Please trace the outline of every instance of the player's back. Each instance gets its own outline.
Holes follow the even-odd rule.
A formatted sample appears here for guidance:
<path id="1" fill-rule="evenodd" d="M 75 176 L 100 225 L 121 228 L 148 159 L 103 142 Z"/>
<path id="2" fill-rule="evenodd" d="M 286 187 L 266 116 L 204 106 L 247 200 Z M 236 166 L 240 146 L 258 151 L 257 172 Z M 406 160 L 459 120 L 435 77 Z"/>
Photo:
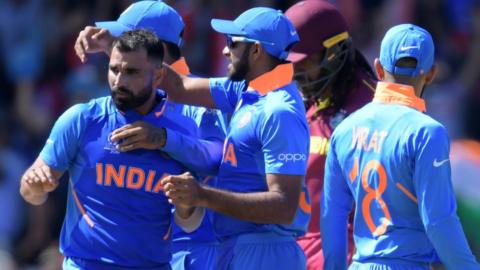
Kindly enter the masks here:
<path id="1" fill-rule="evenodd" d="M 354 236 L 357 252 L 353 259 L 357 261 L 367 261 L 372 257 L 404 260 L 418 262 L 431 262 L 435 257 L 435 251 L 426 234 L 419 210 L 416 191 L 420 185 L 414 181 L 416 172 L 416 157 L 421 149 L 417 149 L 420 141 L 429 140 L 430 133 L 445 131 L 439 123 L 417 110 L 403 105 L 372 102 L 347 118 L 335 131 L 332 140 L 342 172 L 356 203 L 354 224 L 355 228 Z"/>

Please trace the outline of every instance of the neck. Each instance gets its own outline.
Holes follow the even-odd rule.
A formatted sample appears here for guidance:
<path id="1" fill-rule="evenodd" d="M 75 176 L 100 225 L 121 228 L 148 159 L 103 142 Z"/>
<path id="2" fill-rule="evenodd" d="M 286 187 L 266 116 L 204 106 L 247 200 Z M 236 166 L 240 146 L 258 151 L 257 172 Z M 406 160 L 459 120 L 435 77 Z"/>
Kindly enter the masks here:
<path id="1" fill-rule="evenodd" d="M 250 71 L 247 73 L 246 78 L 247 81 L 251 81 L 264 74 L 274 69 L 277 66 L 273 66 L 267 65 L 264 63 L 256 63 L 255 65 L 251 66 Z"/>
<path id="2" fill-rule="evenodd" d="M 424 81 L 421 76 L 417 77 L 413 77 L 397 75 L 393 75 L 387 74 L 385 77 L 384 81 L 390 83 L 400 84 L 410 86 L 414 88 L 415 95 L 418 97 L 421 97 L 424 86 Z"/>

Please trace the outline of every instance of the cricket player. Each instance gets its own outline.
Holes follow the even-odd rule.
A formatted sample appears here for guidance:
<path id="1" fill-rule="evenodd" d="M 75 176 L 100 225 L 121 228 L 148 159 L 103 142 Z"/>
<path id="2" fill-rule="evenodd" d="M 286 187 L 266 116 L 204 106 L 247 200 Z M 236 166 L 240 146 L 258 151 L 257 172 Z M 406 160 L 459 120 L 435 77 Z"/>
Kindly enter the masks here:
<path id="1" fill-rule="evenodd" d="M 228 67 L 228 78 L 199 79 L 181 76 L 169 69 L 166 81 L 162 86 L 172 100 L 220 109 L 224 112 L 233 113 L 226 139 L 216 188 L 199 185 L 191 175 L 172 176 L 164 179 L 165 191 L 170 200 L 178 205 L 193 206 L 200 205 L 214 210 L 213 224 L 220 241 L 219 260 L 215 269 L 305 269 L 305 257 L 294 238 L 304 234 L 309 218 L 310 205 L 304 182 L 309 143 L 309 135 L 302 98 L 293 80 L 293 65 L 285 60 L 291 48 L 298 40 L 297 31 L 282 12 L 269 8 L 258 7 L 247 10 L 233 21 L 212 19 L 212 26 L 216 31 L 225 35 L 228 42 L 222 53 L 231 61 Z"/>
<path id="2" fill-rule="evenodd" d="M 327 151 L 332 132 L 340 122 L 353 112 L 372 100 L 376 80 L 373 70 L 360 52 L 353 45 L 345 20 L 337 8 L 327 1 L 311 0 L 297 2 L 284 13 L 292 22 L 299 34 L 301 40 L 292 50 L 288 58 L 294 65 L 294 78 L 302 93 L 306 106 L 306 114 L 310 131 L 310 153 L 307 165 L 306 184 L 311 197 L 311 217 L 307 233 L 297 240 L 307 258 L 307 270 L 322 270 L 324 261 L 320 228 L 320 195 L 323 189 L 324 170 Z M 353 255 L 354 249 L 352 233 L 352 223 L 354 219 L 350 219 L 348 230 L 348 257 L 350 262 Z"/>
<path id="3" fill-rule="evenodd" d="M 164 126 L 189 134 L 195 131 L 196 123 L 187 117 L 165 109 L 166 96 L 156 89 L 164 74 L 162 66 L 163 58 L 163 45 L 153 33 L 141 29 L 123 33 L 113 44 L 109 65 L 108 78 L 111 89 L 111 96 L 95 99 L 87 103 L 75 105 L 66 111 L 56 122 L 48 139 L 38 158 L 22 177 L 20 191 L 26 201 L 35 205 L 45 202 L 49 192 L 55 189 L 62 174 L 68 170 L 70 180 L 66 217 L 61 231 L 60 250 L 65 256 L 63 269 L 121 269 L 130 268 L 163 270 L 170 269 L 171 247 L 171 206 L 165 196 L 161 181 L 166 175 L 186 172 L 184 166 L 160 151 L 145 150 L 141 149 L 126 153 L 119 152 L 117 143 L 111 140 L 112 132 L 119 127 L 141 120 L 153 125 Z M 201 209 L 190 209 L 177 206 L 175 214 L 177 224 L 189 232 L 198 227 L 203 217 Z"/>
<path id="4" fill-rule="evenodd" d="M 374 64 L 379 79 L 373 101 L 348 117 L 334 131 L 326 161 L 324 191 L 321 208 L 321 228 L 325 259 L 325 269 L 346 269 L 347 236 L 347 220 L 351 209 L 355 204 L 354 235 L 356 250 L 350 269 L 429 269 L 438 256 L 447 269 L 478 270 L 480 267 L 471 253 L 456 213 L 456 203 L 451 181 L 449 154 L 449 141 L 445 127 L 425 114 L 426 108 L 422 95 L 426 86 L 433 81 L 436 70 L 434 63 L 434 45 L 431 35 L 423 28 L 410 24 L 402 24 L 391 28 L 382 40 L 379 57 Z"/>
<path id="5" fill-rule="evenodd" d="M 187 135 L 167 127 L 156 127 L 143 122 L 138 122 L 121 127 L 112 133 L 112 141 L 118 142 L 119 151 L 131 151 L 140 148 L 163 151 L 194 172 L 199 179 L 206 180 L 210 184 L 214 184 L 217 179 L 213 177 L 217 173 L 221 157 L 228 117 L 217 110 L 185 105 L 167 101 L 166 109 L 189 117 L 195 121 L 198 127 L 197 133 Z M 100 51 L 110 55 L 111 44 L 114 38 L 125 31 L 133 29 L 149 29 L 155 32 L 163 44 L 165 51 L 164 62 L 170 65 L 177 72 L 186 76 L 193 76 L 180 50 L 184 28 L 183 20 L 175 10 L 161 1 L 141 1 L 133 4 L 123 12 L 117 21 L 97 22 L 95 27 L 86 27 L 78 36 L 75 48 L 82 61 L 86 61 L 86 54 Z M 218 244 L 209 218 L 207 216 L 198 229 L 190 233 L 186 233 L 174 224 L 172 228 L 173 254 L 171 265 L 174 270 L 202 270 L 213 269 L 217 254 L 216 249 Z"/>

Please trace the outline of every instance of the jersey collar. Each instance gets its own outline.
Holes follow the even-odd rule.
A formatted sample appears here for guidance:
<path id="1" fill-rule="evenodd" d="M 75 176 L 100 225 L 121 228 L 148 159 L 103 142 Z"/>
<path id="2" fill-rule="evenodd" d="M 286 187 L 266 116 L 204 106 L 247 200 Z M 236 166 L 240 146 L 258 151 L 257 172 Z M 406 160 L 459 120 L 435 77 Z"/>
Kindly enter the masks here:
<path id="1" fill-rule="evenodd" d="M 293 64 L 289 63 L 287 64 L 283 64 L 279 65 L 272 70 L 268 72 L 261 75 L 250 82 L 249 81 L 248 90 L 255 90 L 262 95 L 266 95 L 266 94 L 283 86 L 291 83 L 293 76 Z"/>
<path id="2" fill-rule="evenodd" d="M 399 84 L 383 82 L 378 82 L 377 85 L 373 100 L 374 102 L 404 105 L 415 109 L 422 112 L 426 112 L 426 108 L 424 100 L 420 98 L 415 95 L 415 91 L 413 87 L 408 85 Z"/>
<path id="3" fill-rule="evenodd" d="M 112 105 L 116 112 L 117 112 L 126 117 L 134 119 L 140 119 L 148 116 L 154 114 L 157 118 L 161 116 L 164 113 L 166 105 L 166 98 L 167 100 L 166 94 L 162 91 L 157 89 L 156 92 L 156 104 L 150 112 L 145 115 L 142 115 L 138 113 L 134 110 L 122 111 L 117 108 L 114 104 L 112 99 L 111 105 Z"/>
<path id="4" fill-rule="evenodd" d="M 178 73 L 185 76 L 190 75 L 190 71 L 188 66 L 184 57 L 182 57 L 170 65 L 172 69 L 176 71 Z"/>

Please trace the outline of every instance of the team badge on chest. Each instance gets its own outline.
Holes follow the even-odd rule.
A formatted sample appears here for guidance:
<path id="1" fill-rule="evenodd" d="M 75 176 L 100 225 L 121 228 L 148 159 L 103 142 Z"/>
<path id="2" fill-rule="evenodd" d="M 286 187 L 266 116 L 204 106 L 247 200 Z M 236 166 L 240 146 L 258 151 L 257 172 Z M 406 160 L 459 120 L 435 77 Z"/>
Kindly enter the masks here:
<path id="1" fill-rule="evenodd" d="M 112 153 L 117 154 L 120 152 L 117 149 L 118 142 L 113 142 L 110 137 L 109 135 L 107 138 L 107 142 L 105 146 L 104 145 L 104 150 L 108 150 Z"/>

